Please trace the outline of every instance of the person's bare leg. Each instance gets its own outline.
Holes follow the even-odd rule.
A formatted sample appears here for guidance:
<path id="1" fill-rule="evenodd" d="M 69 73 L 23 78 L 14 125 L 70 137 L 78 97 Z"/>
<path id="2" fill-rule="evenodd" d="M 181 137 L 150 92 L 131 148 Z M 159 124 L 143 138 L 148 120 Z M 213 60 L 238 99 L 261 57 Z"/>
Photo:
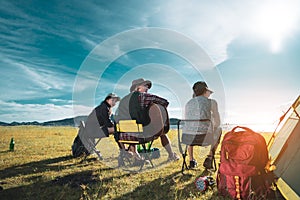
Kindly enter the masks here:
<path id="1" fill-rule="evenodd" d="M 160 136 L 162 146 L 165 148 L 169 155 L 169 156 L 173 154 L 173 153 L 170 143 L 169 138 L 164 134 Z"/>
<path id="2" fill-rule="evenodd" d="M 128 151 L 128 152 L 134 156 L 134 158 L 139 160 L 143 159 L 143 158 L 137 150 L 136 145 L 130 145 Z"/>
<path id="3" fill-rule="evenodd" d="M 163 134 L 160 137 L 162 146 L 165 148 L 168 153 L 170 161 L 171 160 L 177 160 L 180 158 L 175 154 L 177 153 L 173 152 L 169 138 L 168 139 L 167 135 Z"/>
<path id="4" fill-rule="evenodd" d="M 193 153 L 193 146 L 188 146 L 188 150 L 189 160 L 192 161 L 194 160 Z"/>
<path id="5" fill-rule="evenodd" d="M 188 149 L 189 159 L 190 163 L 189 168 L 193 168 L 197 166 L 197 163 L 195 159 L 194 160 L 193 151 L 193 146 L 190 146 L 189 144 Z"/>

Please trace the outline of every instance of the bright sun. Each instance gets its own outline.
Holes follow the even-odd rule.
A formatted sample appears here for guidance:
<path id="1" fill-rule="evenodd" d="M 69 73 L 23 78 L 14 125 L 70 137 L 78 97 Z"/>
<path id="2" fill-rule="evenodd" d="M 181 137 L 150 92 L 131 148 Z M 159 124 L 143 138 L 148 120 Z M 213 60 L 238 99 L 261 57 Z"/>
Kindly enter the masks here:
<path id="1" fill-rule="evenodd" d="M 270 48 L 273 53 L 275 53 L 281 50 L 282 44 L 284 39 L 291 34 L 292 30 L 293 32 L 297 25 L 297 13 L 295 5 L 287 2 L 289 1 L 269 1 L 268 0 L 269 4 L 265 4 L 260 7 L 254 17 L 252 25 L 253 25 L 253 32 L 264 39 L 268 40 L 270 44 Z"/>

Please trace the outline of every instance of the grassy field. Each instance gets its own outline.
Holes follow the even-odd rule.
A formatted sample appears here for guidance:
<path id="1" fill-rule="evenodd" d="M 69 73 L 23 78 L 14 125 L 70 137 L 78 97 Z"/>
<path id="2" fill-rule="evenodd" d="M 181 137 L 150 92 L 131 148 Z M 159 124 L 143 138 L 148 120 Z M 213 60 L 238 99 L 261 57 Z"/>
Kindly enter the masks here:
<path id="1" fill-rule="evenodd" d="M 159 140 L 155 140 L 154 147 L 160 148 L 161 152 L 161 158 L 154 162 L 156 167 L 152 168 L 147 165 L 143 171 L 138 173 L 130 170 L 117 168 L 114 157 L 118 154 L 117 144 L 113 142 L 113 137 L 102 139 L 99 145 L 104 157 L 104 161 L 99 161 L 95 156 L 91 155 L 87 159 L 79 158 L 72 158 L 71 153 L 71 145 L 77 133 L 77 128 L 67 127 L 49 127 L 27 126 L 19 126 L 17 127 L 0 127 L 0 184 L 1 188 L 0 195 L 1 199 L 95 199 L 176 199 L 180 200 L 185 199 L 225 199 L 218 197 L 216 187 L 209 189 L 205 193 L 201 193 L 194 185 L 195 179 L 201 175 L 212 175 L 215 179 L 215 174 L 210 174 L 203 169 L 202 162 L 206 155 L 205 148 L 196 147 L 196 151 L 200 152 L 197 158 L 199 165 L 196 169 L 185 171 L 185 175 L 181 173 L 182 157 L 179 161 L 173 162 L 166 162 L 167 158 L 165 151 L 160 145 Z M 167 134 L 171 138 L 174 150 L 179 154 L 176 136 L 176 131 L 172 130 Z M 9 152 L 9 142 L 13 136 L 15 140 L 15 151 Z"/>

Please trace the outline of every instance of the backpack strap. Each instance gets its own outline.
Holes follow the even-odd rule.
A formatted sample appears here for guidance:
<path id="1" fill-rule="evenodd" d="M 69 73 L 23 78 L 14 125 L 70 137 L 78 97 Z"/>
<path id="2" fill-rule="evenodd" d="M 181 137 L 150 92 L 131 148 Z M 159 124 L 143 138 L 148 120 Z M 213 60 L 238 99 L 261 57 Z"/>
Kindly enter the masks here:
<path id="1" fill-rule="evenodd" d="M 234 176 L 235 182 L 236 197 L 236 199 L 240 200 L 241 198 L 240 182 L 239 178 L 240 180 L 239 176 Z"/>

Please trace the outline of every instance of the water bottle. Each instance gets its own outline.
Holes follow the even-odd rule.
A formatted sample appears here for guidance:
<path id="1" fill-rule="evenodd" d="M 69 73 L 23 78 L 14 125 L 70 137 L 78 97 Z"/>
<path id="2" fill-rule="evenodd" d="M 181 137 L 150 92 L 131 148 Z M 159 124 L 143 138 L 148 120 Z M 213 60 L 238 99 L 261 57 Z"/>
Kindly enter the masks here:
<path id="1" fill-rule="evenodd" d="M 10 151 L 14 151 L 14 147 L 15 143 L 14 138 L 11 138 L 10 145 L 9 144 L 9 149 Z"/>
<path id="2" fill-rule="evenodd" d="M 151 142 L 149 142 L 147 146 L 147 151 L 150 152 L 151 144 Z"/>
<path id="3" fill-rule="evenodd" d="M 142 151 L 141 148 L 140 143 L 139 145 L 138 143 L 137 148 L 138 153 L 140 153 Z"/>

